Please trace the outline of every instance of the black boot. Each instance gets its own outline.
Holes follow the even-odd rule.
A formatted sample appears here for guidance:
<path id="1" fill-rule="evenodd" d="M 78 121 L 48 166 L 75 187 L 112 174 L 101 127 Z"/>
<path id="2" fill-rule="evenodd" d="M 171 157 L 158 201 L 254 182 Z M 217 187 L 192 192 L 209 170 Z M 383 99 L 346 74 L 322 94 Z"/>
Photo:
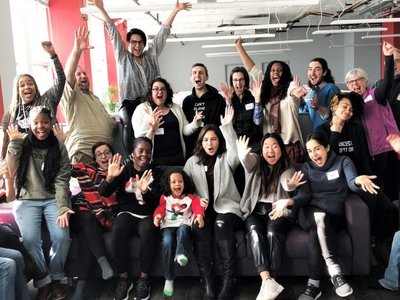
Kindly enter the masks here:
<path id="1" fill-rule="evenodd" d="M 234 268 L 236 248 L 235 242 L 231 240 L 225 240 L 223 241 L 217 241 L 217 247 L 219 252 L 220 260 L 222 263 L 222 288 L 218 296 L 217 300 L 232 300 L 234 297 L 234 283 L 235 285 Z"/>
<path id="2" fill-rule="evenodd" d="M 212 263 L 211 248 L 209 242 L 200 242 L 195 244 L 195 251 L 199 272 L 200 276 L 200 280 L 204 293 L 203 300 L 214 300 L 215 296 L 213 290 L 213 286 Z"/>

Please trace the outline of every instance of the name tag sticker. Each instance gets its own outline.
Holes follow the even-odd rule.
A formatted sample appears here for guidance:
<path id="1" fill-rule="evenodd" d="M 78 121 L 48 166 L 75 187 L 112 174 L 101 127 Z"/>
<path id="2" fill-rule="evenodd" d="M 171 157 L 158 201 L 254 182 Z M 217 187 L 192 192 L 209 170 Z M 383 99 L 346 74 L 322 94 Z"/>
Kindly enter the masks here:
<path id="1" fill-rule="evenodd" d="M 245 109 L 248 110 L 254 109 L 254 103 L 249 103 L 245 105 Z"/>
<path id="2" fill-rule="evenodd" d="M 338 178 L 339 178 L 339 174 L 337 170 L 333 170 L 335 171 L 327 172 L 327 178 L 328 180 L 332 180 Z"/>
<path id="3" fill-rule="evenodd" d="M 366 103 L 372 100 L 373 100 L 373 99 L 372 95 L 369 95 L 368 97 L 364 99 L 365 104 Z"/>
<path id="4" fill-rule="evenodd" d="M 397 101 L 398 99 L 400 102 L 400 93 L 397 97 Z"/>
<path id="5" fill-rule="evenodd" d="M 155 132 L 155 135 L 164 135 L 164 128 L 160 128 L 156 130 L 158 131 Z"/>

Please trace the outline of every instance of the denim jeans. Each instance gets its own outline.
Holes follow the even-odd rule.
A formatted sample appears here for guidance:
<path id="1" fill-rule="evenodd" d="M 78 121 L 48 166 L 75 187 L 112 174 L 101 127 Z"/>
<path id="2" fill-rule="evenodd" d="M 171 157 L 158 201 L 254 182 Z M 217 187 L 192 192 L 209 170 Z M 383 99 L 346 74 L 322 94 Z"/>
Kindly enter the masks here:
<path id="1" fill-rule="evenodd" d="M 162 235 L 162 254 L 165 276 L 166 280 L 172 280 L 175 278 L 174 267 L 174 262 L 175 258 L 179 255 L 184 255 L 188 257 L 191 246 L 190 232 L 191 228 L 187 225 L 181 225 L 178 227 L 171 227 L 165 228 L 161 231 Z"/>
<path id="2" fill-rule="evenodd" d="M 26 278 L 23 272 L 24 270 L 24 260 L 22 255 L 19 251 L 12 249 L 4 248 L 0 247 L 0 299 L 8 299 L 25 300 L 30 298 L 27 286 Z"/>
<path id="3" fill-rule="evenodd" d="M 385 271 L 384 277 L 378 281 L 383 284 L 382 285 L 391 289 L 392 290 L 399 290 L 400 288 L 399 282 L 400 268 L 400 231 L 397 231 L 394 236 L 392 245 L 391 250 L 388 266 Z"/>
<path id="4" fill-rule="evenodd" d="M 14 202 L 13 211 L 16 222 L 20 230 L 24 245 L 42 272 L 48 271 L 49 275 L 39 281 L 34 282 L 35 287 L 42 287 L 54 280 L 61 280 L 65 275 L 64 270 L 64 266 L 68 253 L 70 245 L 69 229 L 60 227 L 56 222 L 57 216 L 57 204 L 55 199 L 47 199 L 45 200 L 17 200 Z M 42 248 L 41 230 L 42 216 L 44 216 L 48 230 L 49 230 L 50 238 L 52 244 L 49 256 L 49 264 L 47 265 Z"/>

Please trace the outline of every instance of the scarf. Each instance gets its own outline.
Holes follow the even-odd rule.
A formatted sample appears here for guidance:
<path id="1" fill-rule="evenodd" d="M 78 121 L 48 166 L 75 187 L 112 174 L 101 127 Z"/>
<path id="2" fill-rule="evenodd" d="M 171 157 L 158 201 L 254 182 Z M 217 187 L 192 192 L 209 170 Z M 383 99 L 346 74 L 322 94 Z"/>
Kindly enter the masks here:
<path id="1" fill-rule="evenodd" d="M 279 99 L 275 97 L 275 98 L 272 99 L 270 103 L 269 118 L 269 122 L 272 128 L 272 132 L 279 133 L 281 133 L 280 113 L 280 99 Z"/>
<path id="2" fill-rule="evenodd" d="M 57 139 L 51 130 L 47 139 L 42 141 L 42 140 L 37 139 L 30 130 L 27 137 L 23 143 L 19 166 L 17 172 L 16 185 L 17 183 L 17 193 L 16 198 L 20 197 L 21 188 L 25 187 L 27 171 L 29 163 L 30 158 L 32 153 L 32 148 L 47 149 L 47 151 L 42 169 L 45 181 L 43 188 L 49 192 L 54 192 L 55 189 L 54 184 L 55 178 L 60 168 L 61 153 L 59 148 L 59 144 Z"/>

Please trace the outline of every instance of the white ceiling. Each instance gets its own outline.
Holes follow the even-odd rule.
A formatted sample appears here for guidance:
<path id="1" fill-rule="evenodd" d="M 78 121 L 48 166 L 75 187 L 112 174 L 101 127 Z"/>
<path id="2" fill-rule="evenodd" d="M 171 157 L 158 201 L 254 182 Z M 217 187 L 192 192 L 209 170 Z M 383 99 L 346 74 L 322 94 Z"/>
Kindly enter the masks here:
<path id="1" fill-rule="evenodd" d="M 226 26 L 287 23 L 289 27 L 277 29 L 266 29 L 249 32 L 235 31 L 234 34 L 289 32 L 293 28 L 310 28 L 310 33 L 318 28 L 325 29 L 336 29 L 341 27 L 330 25 L 330 22 L 339 18 L 347 19 L 356 18 L 369 18 L 386 16 L 391 13 L 400 11 L 400 3 L 390 0 L 269 0 L 193 0 L 191 11 L 181 11 L 174 20 L 172 33 L 177 33 L 177 37 L 186 37 L 200 35 L 199 32 L 205 29 Z M 175 4 L 175 0 L 104 0 L 105 7 L 112 18 L 119 18 L 127 20 L 128 28 L 137 27 L 145 31 L 147 35 L 153 35 L 158 31 L 157 20 L 163 22 L 171 12 Z M 94 16 L 99 16 L 96 8 L 89 6 L 81 9 L 81 12 Z M 228 35 L 234 32 L 215 33 L 213 35 Z M 368 25 L 349 25 L 355 27 Z M 369 25 L 374 27 L 380 24 Z M 307 4 L 311 1 L 313 5 Z"/>

